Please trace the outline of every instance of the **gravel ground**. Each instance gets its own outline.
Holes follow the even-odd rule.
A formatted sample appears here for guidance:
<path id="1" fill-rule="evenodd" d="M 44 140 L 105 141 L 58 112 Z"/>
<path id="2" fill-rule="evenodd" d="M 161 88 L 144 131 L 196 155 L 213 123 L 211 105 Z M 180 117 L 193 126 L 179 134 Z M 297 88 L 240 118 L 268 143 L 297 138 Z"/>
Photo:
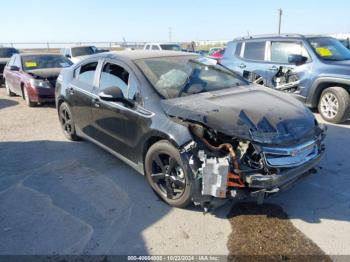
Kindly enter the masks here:
<path id="1" fill-rule="evenodd" d="M 160 201 L 150 189 L 143 177 L 114 157 L 88 142 L 70 142 L 65 139 L 61 131 L 54 106 L 48 105 L 32 108 L 28 108 L 20 97 L 7 98 L 4 88 L 0 88 L 0 254 L 176 254 L 241 255 L 252 254 L 275 255 L 290 258 L 294 254 L 306 255 L 311 254 L 325 261 L 329 259 L 326 255 L 350 255 L 350 180 L 349 175 L 350 165 L 349 156 L 350 132 L 349 123 L 342 125 L 330 125 L 327 140 L 327 153 L 317 173 L 305 179 L 294 187 L 272 199 L 262 206 L 244 202 L 233 206 L 227 205 L 213 214 L 203 215 L 201 209 L 195 207 L 184 210 L 171 208 Z"/>
<path id="2" fill-rule="evenodd" d="M 233 206 L 228 216 L 232 226 L 232 232 L 229 238 L 228 245 L 232 261 L 243 261 L 248 260 L 252 257 L 262 257 L 270 261 L 289 260 L 300 261 L 301 259 L 311 261 L 332 261 L 313 241 L 309 239 L 291 223 L 288 216 L 279 205 L 271 204 L 266 204 L 260 205 L 250 202 L 241 202 Z"/>

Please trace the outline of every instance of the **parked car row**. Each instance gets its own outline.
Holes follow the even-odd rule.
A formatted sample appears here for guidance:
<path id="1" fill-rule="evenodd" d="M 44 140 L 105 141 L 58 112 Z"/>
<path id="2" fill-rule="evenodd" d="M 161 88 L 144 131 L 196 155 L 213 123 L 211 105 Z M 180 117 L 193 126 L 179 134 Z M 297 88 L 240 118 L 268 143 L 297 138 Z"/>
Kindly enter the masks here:
<path id="1" fill-rule="evenodd" d="M 14 48 L 0 48 L 0 69 L 1 73 L 0 78 L 1 84 L 5 84 L 6 91 L 9 96 L 17 95 L 22 96 L 28 106 L 32 107 L 38 104 L 46 102 L 54 102 L 54 92 L 57 78 L 62 68 L 68 67 L 75 63 L 77 63 L 90 55 L 106 52 L 109 50 L 99 49 L 94 46 L 75 46 L 61 49 L 61 55 L 57 54 L 41 53 L 24 53 L 20 54 L 18 50 Z"/>

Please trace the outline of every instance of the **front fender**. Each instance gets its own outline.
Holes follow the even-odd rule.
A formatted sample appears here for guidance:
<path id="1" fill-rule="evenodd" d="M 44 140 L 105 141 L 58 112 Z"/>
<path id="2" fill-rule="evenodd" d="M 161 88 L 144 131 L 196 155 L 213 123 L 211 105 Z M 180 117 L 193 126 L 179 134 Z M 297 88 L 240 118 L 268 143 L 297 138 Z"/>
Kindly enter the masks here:
<path id="1" fill-rule="evenodd" d="M 335 85 L 340 85 L 344 86 L 345 85 L 350 86 L 350 80 L 349 76 L 343 76 L 345 77 L 339 76 L 323 76 L 325 77 L 320 77 L 315 80 L 312 85 L 309 91 L 309 94 L 306 100 L 306 102 L 307 106 L 313 108 L 317 107 L 318 103 L 318 101 L 323 90 L 327 87 L 331 85 L 337 86 Z"/>

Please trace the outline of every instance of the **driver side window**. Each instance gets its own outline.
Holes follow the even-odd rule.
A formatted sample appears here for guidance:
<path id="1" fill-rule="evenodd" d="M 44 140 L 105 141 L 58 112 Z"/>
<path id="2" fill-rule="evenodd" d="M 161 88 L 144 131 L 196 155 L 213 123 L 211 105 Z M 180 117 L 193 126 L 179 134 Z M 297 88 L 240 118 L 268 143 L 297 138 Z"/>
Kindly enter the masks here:
<path id="1" fill-rule="evenodd" d="M 100 90 L 102 90 L 111 87 L 119 87 L 122 91 L 125 97 L 128 97 L 128 95 L 129 73 L 125 69 L 120 66 L 116 65 L 117 64 L 106 63 L 103 67 L 103 69 L 101 73 L 100 82 Z"/>

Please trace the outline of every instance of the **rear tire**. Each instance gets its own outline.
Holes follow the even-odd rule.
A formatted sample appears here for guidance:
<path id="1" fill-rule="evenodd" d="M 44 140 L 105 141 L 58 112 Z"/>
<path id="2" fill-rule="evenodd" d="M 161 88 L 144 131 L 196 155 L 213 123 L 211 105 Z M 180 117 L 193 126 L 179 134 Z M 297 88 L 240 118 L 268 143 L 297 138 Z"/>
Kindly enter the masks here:
<path id="1" fill-rule="evenodd" d="M 350 97 L 348 91 L 341 87 L 329 87 L 322 92 L 319 102 L 318 106 L 318 110 L 323 119 L 328 122 L 337 124 L 345 121 L 348 119 L 349 115 Z"/>
<path id="2" fill-rule="evenodd" d="M 11 97 L 15 96 L 15 93 L 11 91 L 11 90 L 6 79 L 5 80 L 5 84 L 6 92 L 9 97 Z"/>
<path id="3" fill-rule="evenodd" d="M 181 208 L 188 206 L 192 201 L 191 193 L 192 181 L 192 174 L 188 174 L 186 167 L 187 164 L 182 162 L 178 149 L 172 145 L 169 141 L 163 140 L 157 142 L 150 147 L 146 155 L 144 164 L 145 166 L 145 174 L 148 182 L 152 188 L 161 199 L 171 206 Z"/>
<path id="4" fill-rule="evenodd" d="M 65 102 L 63 102 L 59 107 L 59 118 L 61 125 L 63 131 L 66 138 L 72 141 L 76 141 L 81 139 L 80 138 L 76 133 L 75 125 L 74 121 L 69 105 Z"/>
<path id="5" fill-rule="evenodd" d="M 30 97 L 26 88 L 24 86 L 23 91 L 23 93 L 24 99 L 27 105 L 27 106 L 32 107 L 36 106 L 36 103 L 31 101 Z"/>

